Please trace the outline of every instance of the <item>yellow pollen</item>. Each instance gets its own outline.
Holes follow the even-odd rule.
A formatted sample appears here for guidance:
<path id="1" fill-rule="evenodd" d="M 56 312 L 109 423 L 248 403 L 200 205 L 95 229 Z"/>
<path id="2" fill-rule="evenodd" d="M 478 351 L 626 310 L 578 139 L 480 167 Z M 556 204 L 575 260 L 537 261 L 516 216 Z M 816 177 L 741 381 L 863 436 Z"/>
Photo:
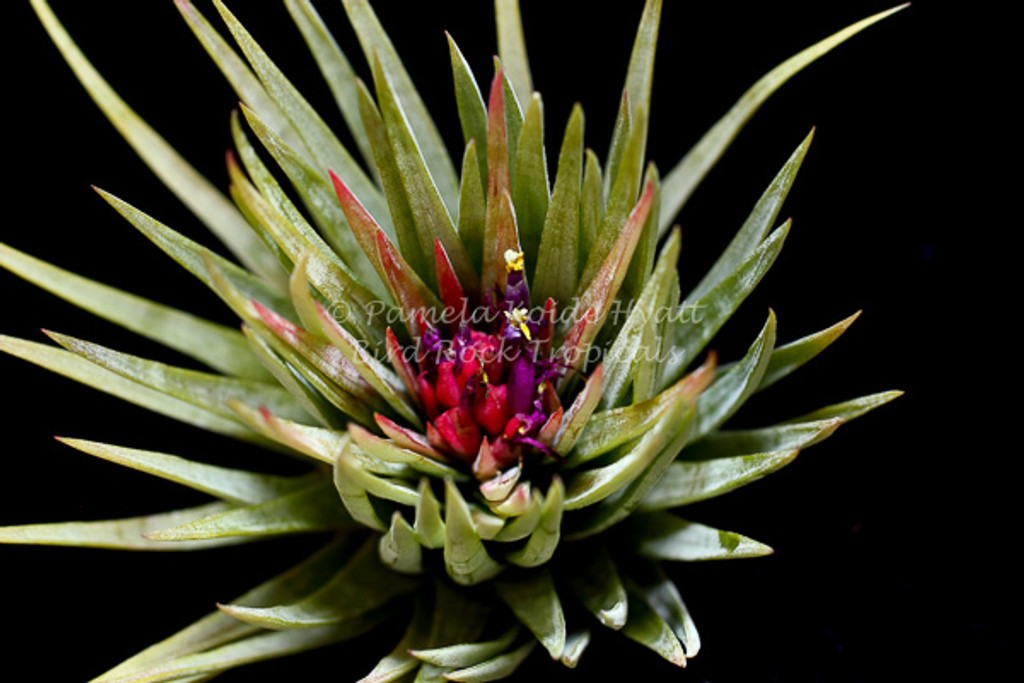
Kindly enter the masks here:
<path id="1" fill-rule="evenodd" d="M 510 322 L 518 326 L 522 333 L 528 341 L 532 341 L 531 334 L 527 325 L 528 317 L 528 311 L 523 308 L 517 308 L 505 313 Z"/>
<path id="2" fill-rule="evenodd" d="M 486 371 L 482 369 L 481 373 L 482 375 L 482 380 L 484 384 L 489 384 L 489 378 Z"/>
<path id="3" fill-rule="evenodd" d="M 506 264 L 506 271 L 509 272 L 517 271 L 521 272 L 524 268 L 523 252 L 510 249 L 505 251 L 504 256 Z"/>

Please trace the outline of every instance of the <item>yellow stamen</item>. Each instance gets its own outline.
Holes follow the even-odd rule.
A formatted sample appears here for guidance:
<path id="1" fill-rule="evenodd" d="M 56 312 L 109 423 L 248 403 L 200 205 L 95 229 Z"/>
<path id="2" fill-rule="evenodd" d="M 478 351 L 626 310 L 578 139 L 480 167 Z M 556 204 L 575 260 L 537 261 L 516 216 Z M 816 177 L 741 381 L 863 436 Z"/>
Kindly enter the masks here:
<path id="1" fill-rule="evenodd" d="M 528 341 L 532 341 L 532 337 L 529 329 L 527 325 L 528 317 L 528 311 L 523 308 L 516 308 L 510 312 L 506 312 L 506 316 L 511 323 L 518 326 L 524 336 Z"/>
<path id="2" fill-rule="evenodd" d="M 523 252 L 510 249 L 505 251 L 504 256 L 506 264 L 506 271 L 510 273 L 514 271 L 523 271 L 524 267 L 524 261 Z"/>

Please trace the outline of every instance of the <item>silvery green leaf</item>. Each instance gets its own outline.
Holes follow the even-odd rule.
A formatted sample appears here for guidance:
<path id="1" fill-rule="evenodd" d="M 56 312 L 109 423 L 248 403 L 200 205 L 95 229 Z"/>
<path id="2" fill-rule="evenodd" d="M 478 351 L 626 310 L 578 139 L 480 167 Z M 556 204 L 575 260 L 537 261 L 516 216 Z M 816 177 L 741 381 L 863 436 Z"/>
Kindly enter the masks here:
<path id="1" fill-rule="evenodd" d="M 400 511 L 396 510 L 393 514 L 388 532 L 379 538 L 378 550 L 381 561 L 396 572 L 404 574 L 419 574 L 423 572 L 422 547 L 415 531 L 405 520 Z"/>
<path id="2" fill-rule="evenodd" d="M 361 524 L 377 531 L 384 532 L 388 527 L 379 517 L 369 497 L 367 488 L 361 479 L 362 469 L 359 463 L 352 454 L 355 448 L 348 439 L 345 446 L 335 461 L 333 481 L 344 506 L 353 519 Z"/>
<path id="3" fill-rule="evenodd" d="M 480 642 L 464 643 L 436 648 L 415 650 L 411 653 L 416 659 L 439 667 L 460 668 L 469 667 L 492 658 L 506 651 L 512 644 L 521 630 L 518 625 L 512 627 L 495 640 Z"/>
<path id="4" fill-rule="evenodd" d="M 609 154 L 609 168 L 610 182 L 614 182 L 626 140 L 625 131 L 630 130 L 637 126 L 642 145 L 646 147 L 647 121 L 641 112 L 650 111 L 650 102 L 654 64 L 661 10 L 661 0 L 646 0 L 636 35 L 628 67 L 626 83 L 623 89 L 623 96 L 615 127 L 615 132 Z"/>
<path id="5" fill-rule="evenodd" d="M 468 148 L 471 142 L 476 142 L 475 156 L 478 166 L 478 178 L 487 178 L 487 112 L 473 72 L 452 37 L 447 35 L 455 88 L 455 95 L 464 142 Z M 462 184 L 464 185 L 467 171 L 464 160 L 462 176 Z M 460 209 L 460 224 L 462 214 Z M 460 194 L 465 194 L 463 189 Z M 471 154 L 468 158 L 473 158 Z"/>
<path id="6" fill-rule="evenodd" d="M 352 136 L 366 164 L 373 168 L 373 157 L 367 137 L 362 125 L 355 83 L 356 76 L 346 56 L 312 4 L 309 0 L 286 0 L 286 7 L 302 34 L 306 43 L 334 97 L 336 103 L 345 120 L 348 131 Z"/>
<path id="7" fill-rule="evenodd" d="M 249 607 L 238 605 L 219 605 L 221 610 L 240 620 L 266 628 L 277 629 L 304 629 L 343 623 L 378 610 L 396 598 L 411 592 L 420 584 L 418 580 L 392 572 L 378 558 L 377 538 L 371 537 L 334 576 L 322 586 L 297 602 L 267 607 Z"/>
<path id="8" fill-rule="evenodd" d="M 212 649 L 166 661 L 138 673 L 123 677 L 118 676 L 105 679 L 103 683 L 155 683 L 163 681 L 179 681 L 190 676 L 215 673 L 247 664 L 297 653 L 359 636 L 380 624 L 387 616 L 387 612 L 376 612 L 335 625 L 324 627 L 259 633 Z"/>
<path id="9" fill-rule="evenodd" d="M 600 163 L 595 153 L 591 149 L 586 149 L 580 201 L 580 234 L 579 245 L 578 274 L 581 274 L 587 258 L 597 238 L 597 234 L 604 215 L 604 201 L 602 173 Z"/>
<path id="10" fill-rule="evenodd" d="M 430 173 L 450 213 L 457 209 L 458 181 L 455 170 L 442 138 L 395 49 L 367 0 L 342 0 L 345 10 L 362 47 L 367 63 L 372 65 L 375 60 L 379 60 L 381 68 L 391 83 L 395 96 L 408 117 L 409 124 Z"/>
<path id="11" fill-rule="evenodd" d="M 732 532 L 724 531 L 684 520 L 668 513 L 656 512 L 648 514 L 637 515 L 632 518 L 632 536 L 637 552 L 646 557 L 657 560 L 690 561 L 726 559 L 763 556 L 773 552 L 771 548 L 750 538 Z"/>
<path id="12" fill-rule="evenodd" d="M 554 446 L 557 453 L 564 456 L 571 452 L 581 434 L 588 424 L 590 419 L 602 396 L 603 382 L 603 365 L 599 364 L 593 370 L 588 377 L 584 386 L 564 414 L 559 434 L 555 438 Z"/>
<path id="13" fill-rule="evenodd" d="M 562 664 L 571 669 L 575 668 L 591 640 L 591 634 L 589 629 L 583 628 L 571 631 L 567 634 L 566 643 L 561 658 Z"/>
<path id="14" fill-rule="evenodd" d="M 567 472 L 568 482 L 566 488 L 566 510 L 575 510 L 595 504 L 617 492 L 642 475 L 646 468 L 656 460 L 668 444 L 676 444 L 678 435 L 689 430 L 693 415 L 692 403 L 682 401 L 674 403 L 659 421 L 650 427 L 645 434 L 634 442 L 621 447 L 609 464 L 584 470 L 575 470 L 570 476 Z"/>
<path id="15" fill-rule="evenodd" d="M 128 659 L 96 679 L 94 683 L 104 683 L 151 668 L 155 663 L 214 648 L 260 631 L 258 627 L 243 623 L 217 610 L 171 636 Z M 253 606 L 264 606 L 295 601 L 317 588 L 335 572 L 337 566 L 347 558 L 352 549 L 344 536 L 334 540 L 300 563 L 252 589 L 231 603 Z"/>
<path id="16" fill-rule="evenodd" d="M 415 509 L 414 528 L 423 546 L 432 549 L 444 548 L 445 538 L 445 528 L 441 513 L 441 506 L 433 492 L 428 478 L 424 477 L 420 481 Z"/>
<path id="17" fill-rule="evenodd" d="M 383 118 L 370 92 L 362 81 L 357 81 L 357 88 L 361 116 L 371 147 L 375 164 L 389 209 L 390 217 L 394 227 L 393 232 L 401 255 L 421 278 L 428 278 L 426 255 L 423 250 L 417 229 L 415 219 Z M 367 249 L 364 244 L 364 250 L 369 260 L 376 260 L 376 249 Z M 372 218 L 376 226 L 376 218 Z"/>
<path id="18" fill-rule="evenodd" d="M 762 195 L 738 232 L 719 258 L 694 289 L 687 296 L 687 300 L 694 301 L 698 300 L 736 268 L 767 236 L 778 216 L 812 140 L 814 132 L 813 129 L 793 153 Z"/>
<path id="19" fill-rule="evenodd" d="M 664 323 L 658 319 L 673 302 L 668 301 L 669 286 L 676 275 L 676 269 L 681 246 L 681 231 L 676 230 L 671 234 L 662 247 L 653 273 L 644 286 L 637 301 L 602 360 L 605 374 L 605 384 L 601 399 L 601 408 L 607 410 L 620 405 L 625 399 L 631 381 L 635 381 L 639 366 L 647 363 L 656 364 L 660 346 L 655 347 L 647 330 L 653 327 L 661 327 Z"/>
<path id="20" fill-rule="evenodd" d="M 236 401 L 229 401 L 229 406 L 244 423 L 264 436 L 327 465 L 333 465 L 338 455 L 349 440 L 345 432 L 303 424 L 277 416 L 266 409 L 255 409 Z"/>
<path id="21" fill-rule="evenodd" d="M 523 101 L 530 96 L 533 91 L 532 79 L 527 54 L 519 5 L 519 0 L 495 0 L 494 7 L 497 32 L 498 52 L 508 76 L 509 81 L 519 101 Z"/>
<path id="22" fill-rule="evenodd" d="M 565 460 L 565 468 L 575 468 L 608 452 L 621 445 L 646 433 L 663 421 L 666 411 L 683 404 L 692 404 L 709 385 L 715 372 L 714 358 L 710 356 L 707 362 L 669 388 L 647 401 L 596 413 L 590 418 L 570 457 Z"/>
<path id="23" fill-rule="evenodd" d="M 732 273 L 696 302 L 682 302 L 677 312 L 677 317 L 666 327 L 665 346 L 667 357 L 662 367 L 660 386 L 663 387 L 674 381 L 697 356 L 718 330 L 752 291 L 774 262 L 781 249 L 789 230 L 788 223 L 772 232 L 760 246 L 738 265 Z"/>
<path id="24" fill-rule="evenodd" d="M 660 479 L 687 442 L 691 431 L 695 412 L 692 403 L 680 402 L 671 408 L 660 423 L 653 428 L 651 433 L 641 438 L 633 448 L 643 452 L 637 459 L 641 463 L 639 472 L 632 475 L 628 481 L 602 500 L 576 516 L 572 523 L 571 532 L 566 535 L 567 540 L 576 540 L 597 534 L 629 517 Z"/>
<path id="25" fill-rule="evenodd" d="M 419 668 L 421 662 L 413 656 L 413 651 L 428 641 L 430 633 L 430 612 L 426 606 L 426 599 L 420 598 L 415 601 L 413 616 L 402 638 L 393 650 L 381 660 L 368 675 L 360 679 L 357 683 L 394 683 L 398 681 L 409 681 L 408 677 Z"/>
<path id="26" fill-rule="evenodd" d="M 644 161 L 645 123 L 635 121 L 629 133 L 622 157 L 613 180 L 604 215 L 580 277 L 580 293 L 593 280 L 597 277 L 602 265 L 622 231 L 636 204 L 644 169 Z M 647 111 L 638 111 L 636 116 L 646 120 Z M 647 223 L 647 213 L 637 230 Z"/>
<path id="27" fill-rule="evenodd" d="M 446 478 L 444 560 L 448 575 L 459 585 L 470 585 L 489 580 L 501 572 L 504 567 L 489 556 L 473 521 L 468 505 L 457 488 L 453 480 Z"/>
<path id="28" fill-rule="evenodd" d="M 483 183 L 478 166 L 478 162 L 473 159 L 478 149 L 484 149 L 486 142 L 478 143 L 473 139 L 467 144 L 463 159 L 458 224 L 458 233 L 465 246 L 473 267 L 480 270 L 483 262 L 483 240 L 486 217 L 486 210 Z"/>
<path id="29" fill-rule="evenodd" d="M 778 65 L 748 89 L 722 118 L 707 132 L 665 178 L 665 201 L 662 207 L 660 226 L 660 232 L 664 233 L 696 187 L 729 146 L 747 122 L 766 100 L 791 77 L 808 65 L 860 31 L 906 7 L 906 4 L 873 15 L 853 24 L 804 50 Z"/>
<path id="30" fill-rule="evenodd" d="M 821 352 L 846 331 L 860 315 L 859 311 L 830 327 L 780 347 L 776 347 L 772 352 L 768 367 L 762 379 L 758 390 L 766 388 L 788 375 Z"/>
<path id="31" fill-rule="evenodd" d="M 186 401 L 174 397 L 162 391 L 150 388 L 102 367 L 76 354 L 51 346 L 0 335 L 0 351 L 28 361 L 46 369 L 155 412 L 207 430 L 245 440 L 263 442 L 261 437 L 236 420 Z"/>
<path id="32" fill-rule="evenodd" d="M 524 254 L 527 277 L 532 280 L 537 262 L 542 230 L 549 209 L 550 193 L 544 143 L 543 112 L 542 100 L 537 92 L 530 97 L 517 145 L 515 175 L 512 183 L 514 207 L 521 248 Z"/>
<path id="33" fill-rule="evenodd" d="M 498 680 L 508 677 L 525 661 L 535 646 L 537 641 L 531 640 L 512 651 L 498 656 L 474 666 L 450 672 L 444 675 L 447 680 L 468 683 L 479 683 Z"/>
<path id="34" fill-rule="evenodd" d="M 468 591 L 453 586 L 448 582 L 438 578 L 434 582 L 434 607 L 429 638 L 427 647 L 435 648 L 479 641 L 490 620 L 493 602 L 479 600 L 480 596 Z"/>
<path id="35" fill-rule="evenodd" d="M 697 440 L 715 430 L 737 411 L 742 404 L 755 392 L 767 367 L 775 339 L 776 319 L 773 311 L 769 311 L 768 320 L 743 359 L 727 371 L 718 374 L 715 380 L 697 399 L 697 411 L 692 439 Z"/>
<path id="36" fill-rule="evenodd" d="M 388 439 L 383 439 L 374 435 L 365 429 L 356 425 L 350 425 L 348 432 L 359 448 L 376 458 L 390 462 L 407 465 L 418 472 L 440 478 L 449 476 L 458 481 L 465 481 L 468 477 L 463 472 L 445 463 L 405 448 L 401 448 Z"/>
<path id="37" fill-rule="evenodd" d="M 653 188 L 653 197 L 651 210 L 641 230 L 634 254 L 627 268 L 627 272 L 618 296 L 621 302 L 628 306 L 640 296 L 646 283 L 652 272 L 658 250 L 657 217 L 661 199 L 660 176 L 654 162 L 648 164 L 643 180 L 643 186 Z M 612 320 L 613 326 L 605 333 L 614 333 L 620 323 L 617 316 Z"/>
<path id="38" fill-rule="evenodd" d="M 339 457 L 339 463 L 344 460 L 346 476 L 368 492 L 379 498 L 392 501 L 400 505 L 415 506 L 419 493 L 404 479 L 394 477 L 412 474 L 405 466 L 396 466 L 371 456 L 360 449 L 351 440 Z"/>
<path id="39" fill-rule="evenodd" d="M 347 223 L 343 224 L 346 244 L 340 248 L 335 239 L 335 249 L 345 257 L 344 263 L 336 254 L 303 220 L 296 226 L 276 209 L 239 173 L 231 173 L 232 185 L 253 215 L 294 264 L 303 256 L 308 260 L 307 273 L 312 284 L 335 306 L 359 311 L 371 307 L 382 299 L 386 300 L 387 293 L 378 275 L 363 253 Z M 331 201 L 337 207 L 337 201 L 332 190 Z M 363 328 L 369 333 L 373 328 L 366 324 Z"/>
<path id="40" fill-rule="evenodd" d="M 864 396 L 848 401 L 831 405 L 790 420 L 786 424 L 800 423 L 838 418 L 847 421 L 857 418 L 876 408 L 889 402 L 901 396 L 905 392 L 899 391 L 888 391 Z"/>
<path id="41" fill-rule="evenodd" d="M 304 155 L 311 157 L 310 153 L 289 120 L 246 63 L 189 0 L 176 0 L 175 5 L 199 42 L 229 83 L 239 99 L 261 114 L 279 134 L 288 139 L 293 146 L 301 146 Z"/>
<path id="42" fill-rule="evenodd" d="M 262 405 L 286 417 L 302 419 L 306 414 L 294 399 L 276 385 L 257 381 L 221 376 L 173 366 L 115 351 L 102 346 L 50 331 L 49 336 L 68 350 L 108 370 L 142 385 L 220 416 L 235 419 L 227 403 L 231 399 L 251 405 Z"/>
<path id="43" fill-rule="evenodd" d="M 261 503 L 231 509 L 150 533 L 147 537 L 159 541 L 200 540 L 230 537 L 262 537 L 289 534 L 319 532 L 354 526 L 353 520 L 346 512 L 329 483 L 324 482 L 313 484 L 301 489 Z"/>
<path id="44" fill-rule="evenodd" d="M 559 541 L 565 492 L 561 477 L 553 476 L 542 506 L 538 523 L 524 546 L 520 549 L 506 554 L 506 559 L 513 564 L 523 567 L 538 567 L 552 558 Z"/>
<path id="45" fill-rule="evenodd" d="M 495 589 L 500 599 L 505 602 L 516 616 L 536 637 L 547 650 L 553 659 L 560 658 L 565 645 L 566 633 L 565 619 L 560 600 L 555 589 L 554 581 L 546 568 L 527 571 L 517 575 L 512 579 L 495 581 Z"/>
<path id="46" fill-rule="evenodd" d="M 797 455 L 798 449 L 784 451 L 768 452 L 696 461 L 678 461 L 671 464 L 666 472 L 654 487 L 644 498 L 638 509 L 642 511 L 660 510 L 686 505 L 720 495 L 758 480 L 790 463 Z"/>
<path id="47" fill-rule="evenodd" d="M 680 458 L 690 460 L 706 460 L 753 454 L 766 454 L 807 448 L 825 439 L 843 424 L 841 417 L 821 420 L 784 424 L 752 430 L 718 430 L 685 449 Z"/>
<path id="48" fill-rule="evenodd" d="M 214 0 L 216 8 L 255 72 L 270 95 L 288 118 L 303 141 L 311 157 L 310 161 L 323 176 L 329 168 L 344 178 L 346 182 L 357 191 L 373 212 L 386 213 L 386 205 L 378 189 L 333 133 L 320 116 L 284 75 L 247 31 L 227 9 L 220 0 Z M 351 252 L 343 252 L 347 257 Z"/>
<path id="49" fill-rule="evenodd" d="M 629 600 L 629 617 L 622 631 L 624 635 L 650 649 L 675 665 L 682 667 L 686 667 L 686 656 L 682 645 L 672 629 L 648 602 L 644 594 L 634 582 L 627 580 L 626 587 Z"/>
<path id="50" fill-rule="evenodd" d="M 583 143 L 584 119 L 581 106 L 576 105 L 573 109 L 564 135 L 559 155 L 554 188 L 543 224 L 536 260 L 535 275 L 531 278 L 535 300 L 543 302 L 550 297 L 555 301 L 569 301 L 577 288 L 579 245 L 580 201 L 583 161 Z"/>
<path id="51" fill-rule="evenodd" d="M 700 638 L 692 618 L 678 591 L 674 582 L 666 576 L 659 564 L 654 562 L 637 562 L 632 566 L 630 578 L 647 603 L 670 628 L 683 646 L 687 658 L 695 657 L 700 648 Z"/>
<path id="52" fill-rule="evenodd" d="M 68 522 L 0 527 L 0 544 L 48 545 L 105 548 L 123 550 L 177 551 L 213 548 L 238 543 L 244 540 L 239 538 L 186 541 L 169 543 L 152 540 L 149 535 L 153 532 L 232 509 L 229 504 L 218 502 L 197 507 L 124 519 L 83 522 Z"/>
<path id="53" fill-rule="evenodd" d="M 281 386 L 299 402 L 308 413 L 316 419 L 321 425 L 339 427 L 343 426 L 345 422 L 344 414 L 338 410 L 289 363 L 274 350 L 264 337 L 273 337 L 269 334 L 257 332 L 249 324 L 244 324 L 241 329 L 252 352 L 264 367 L 271 373 Z M 241 420 L 263 434 L 264 430 L 254 425 L 253 420 L 247 420 L 247 415 L 241 414 Z M 237 406 L 229 402 L 229 406 L 238 414 Z"/>
<path id="54" fill-rule="evenodd" d="M 44 0 L 33 0 L 32 6 L 49 35 L 97 106 L 153 172 L 247 267 L 269 279 L 281 283 L 279 267 L 275 259 L 249 227 L 244 218 L 218 190 L 202 176 L 124 102 L 94 68 L 72 40 Z"/>
<path id="55" fill-rule="evenodd" d="M 259 301 L 282 315 L 294 319 L 291 303 L 282 290 L 272 286 L 199 244 L 187 238 L 111 194 L 96 187 L 98 194 L 149 239 L 178 263 L 219 295 L 208 274 L 204 259 L 208 259 L 217 265 L 231 282 L 249 298 Z M 276 273 L 281 269 L 275 261 L 274 266 Z M 268 258 L 273 258 L 268 251 Z"/>
<path id="56" fill-rule="evenodd" d="M 353 336 L 338 323 L 327 309 L 318 306 L 321 329 L 332 344 L 339 349 L 365 381 L 369 384 L 386 403 L 388 407 L 417 428 L 421 428 L 423 423 L 396 375 L 382 363 Z"/>
<path id="57" fill-rule="evenodd" d="M 541 512 L 543 505 L 544 497 L 536 488 L 532 488 L 530 494 L 530 501 L 526 511 L 522 514 L 509 519 L 496 536 L 494 540 L 501 542 L 513 542 L 528 537 L 536 528 L 540 521 Z"/>
<path id="58" fill-rule="evenodd" d="M 268 374 L 248 350 L 244 339 L 238 331 L 74 274 L 0 243 L 0 266 L 65 300 L 94 314 L 200 361 L 221 372 L 251 379 L 269 379 Z"/>
<path id="59" fill-rule="evenodd" d="M 446 204 L 416 138 L 411 130 L 409 117 L 384 66 L 377 58 L 371 60 L 377 96 L 381 112 L 419 237 L 421 250 L 424 255 L 432 254 L 435 238 L 442 243 L 460 280 L 469 291 L 475 291 L 477 276 L 469 261 L 469 257 L 457 234 L 451 217 L 457 208 L 458 184 L 453 185 L 450 209 Z M 435 268 L 431 258 L 425 258 L 429 281 L 433 279 Z"/>
<path id="60" fill-rule="evenodd" d="M 616 630 L 622 628 L 626 623 L 628 612 L 628 605 L 626 591 L 620 579 L 615 565 L 606 548 L 599 546 L 583 556 L 574 566 L 574 571 L 568 575 L 567 582 L 572 591 L 603 625 Z"/>
<path id="61" fill-rule="evenodd" d="M 298 477 L 288 477 L 228 468 L 207 464 L 174 455 L 130 448 L 79 439 L 57 438 L 61 443 L 94 456 L 204 492 L 228 502 L 243 505 L 264 502 L 294 490 L 309 481 Z"/>

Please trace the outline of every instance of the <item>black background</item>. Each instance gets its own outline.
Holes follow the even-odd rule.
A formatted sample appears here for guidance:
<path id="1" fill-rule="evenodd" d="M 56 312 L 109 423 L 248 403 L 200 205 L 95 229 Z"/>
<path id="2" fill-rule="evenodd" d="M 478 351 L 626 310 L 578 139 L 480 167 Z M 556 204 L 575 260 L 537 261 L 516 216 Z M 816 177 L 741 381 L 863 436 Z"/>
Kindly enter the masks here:
<path id="1" fill-rule="evenodd" d="M 735 425 L 757 426 L 866 393 L 899 387 L 908 395 L 847 427 L 768 480 L 687 511 L 690 518 L 748 534 L 777 549 L 766 559 L 681 566 L 672 571 L 703 635 L 704 650 L 683 673 L 634 644 L 599 633 L 576 673 L 567 675 L 535 653 L 518 680 L 589 680 L 614 673 L 642 680 L 759 681 L 1001 680 L 1010 647 L 1002 623 L 1010 596 L 1012 520 L 1008 515 L 1009 467 L 1019 450 L 998 405 L 1005 401 L 987 386 L 1011 382 L 1002 348 L 1010 298 L 995 288 L 1012 223 L 999 216 L 1000 180 L 991 162 L 1010 155 L 1002 97 L 993 91 L 1002 57 L 989 51 L 998 17 L 945 14 L 942 3 L 924 1 L 860 35 L 796 77 L 768 102 L 680 215 L 685 237 L 680 269 L 684 292 L 708 267 L 783 161 L 813 125 L 818 135 L 783 214 L 794 216 L 794 231 L 773 271 L 713 344 L 727 359 L 743 352 L 772 306 L 779 317 L 779 339 L 788 342 L 863 309 L 864 314 L 843 339 L 808 367 L 754 400 L 736 417 Z M 7 166 L 1 241 L 86 275 L 234 325 L 214 297 L 140 236 L 89 189 L 90 183 L 109 190 L 186 234 L 214 246 L 202 227 L 150 174 L 90 103 L 24 2 L 6 14 L 4 160 Z M 316 544 L 311 538 L 194 554 L 137 554 L 58 548 L 0 547 L 0 574 L 7 628 L 0 642 L 5 668 L 26 662 L 39 668 L 23 680 L 84 681 L 282 568 Z M 255 467 L 280 467 L 273 458 L 149 413 L 10 358 L 0 358 L 4 403 L 0 457 L 0 525 L 127 516 L 198 503 L 200 495 L 90 458 L 48 439 L 56 433 Z M 666 172 L 749 84 L 781 60 L 851 22 L 885 8 L 885 2 L 668 3 L 663 11 L 648 155 Z M 207 177 L 226 188 L 223 153 L 229 146 L 228 115 L 236 100 L 169 2 L 53 2 L 59 16 L 112 85 Z M 550 154 L 575 100 L 585 105 L 588 144 L 604 157 L 641 2 L 598 10 L 593 2 L 522 2 L 535 86 L 543 94 Z M 490 2 L 468 3 L 378 2 L 377 9 L 453 150 L 461 150 L 443 30 L 451 30 L 480 79 L 489 78 L 494 43 Z M 40 341 L 43 326 L 138 354 L 189 364 L 171 353 L 92 317 L 4 273 L 0 275 L 4 333 Z M 341 122 L 280 2 L 235 2 L 233 10 L 337 130 Z M 230 673 L 223 681 L 355 680 L 394 644 L 390 634 Z M 338 2 L 317 3 L 360 73 L 366 73 Z M 1003 318 L 990 316 L 993 302 L 1004 308 Z"/>

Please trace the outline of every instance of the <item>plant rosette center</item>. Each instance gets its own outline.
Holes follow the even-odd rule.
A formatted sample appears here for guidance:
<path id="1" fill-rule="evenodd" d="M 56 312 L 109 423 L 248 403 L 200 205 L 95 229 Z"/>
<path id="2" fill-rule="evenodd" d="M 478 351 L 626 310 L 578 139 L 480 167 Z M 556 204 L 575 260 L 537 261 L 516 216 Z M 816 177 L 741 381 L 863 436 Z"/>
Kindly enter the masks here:
<path id="1" fill-rule="evenodd" d="M 503 292 L 496 290 L 485 294 L 486 305 L 471 313 L 464 298 L 458 309 L 447 307 L 444 313 L 454 334 L 447 338 L 422 315 L 420 325 L 425 330 L 415 346 L 404 350 L 405 361 L 415 363 L 417 399 L 426 417 L 426 438 L 434 450 L 446 457 L 469 466 L 488 501 L 499 502 L 527 486 L 519 482 L 529 464 L 556 457 L 551 444 L 561 425 L 562 406 L 552 383 L 565 374 L 564 367 L 551 357 L 553 318 L 538 310 L 531 311 L 521 252 L 509 251 L 505 254 L 507 282 Z M 485 325 L 469 322 L 483 319 Z"/>

